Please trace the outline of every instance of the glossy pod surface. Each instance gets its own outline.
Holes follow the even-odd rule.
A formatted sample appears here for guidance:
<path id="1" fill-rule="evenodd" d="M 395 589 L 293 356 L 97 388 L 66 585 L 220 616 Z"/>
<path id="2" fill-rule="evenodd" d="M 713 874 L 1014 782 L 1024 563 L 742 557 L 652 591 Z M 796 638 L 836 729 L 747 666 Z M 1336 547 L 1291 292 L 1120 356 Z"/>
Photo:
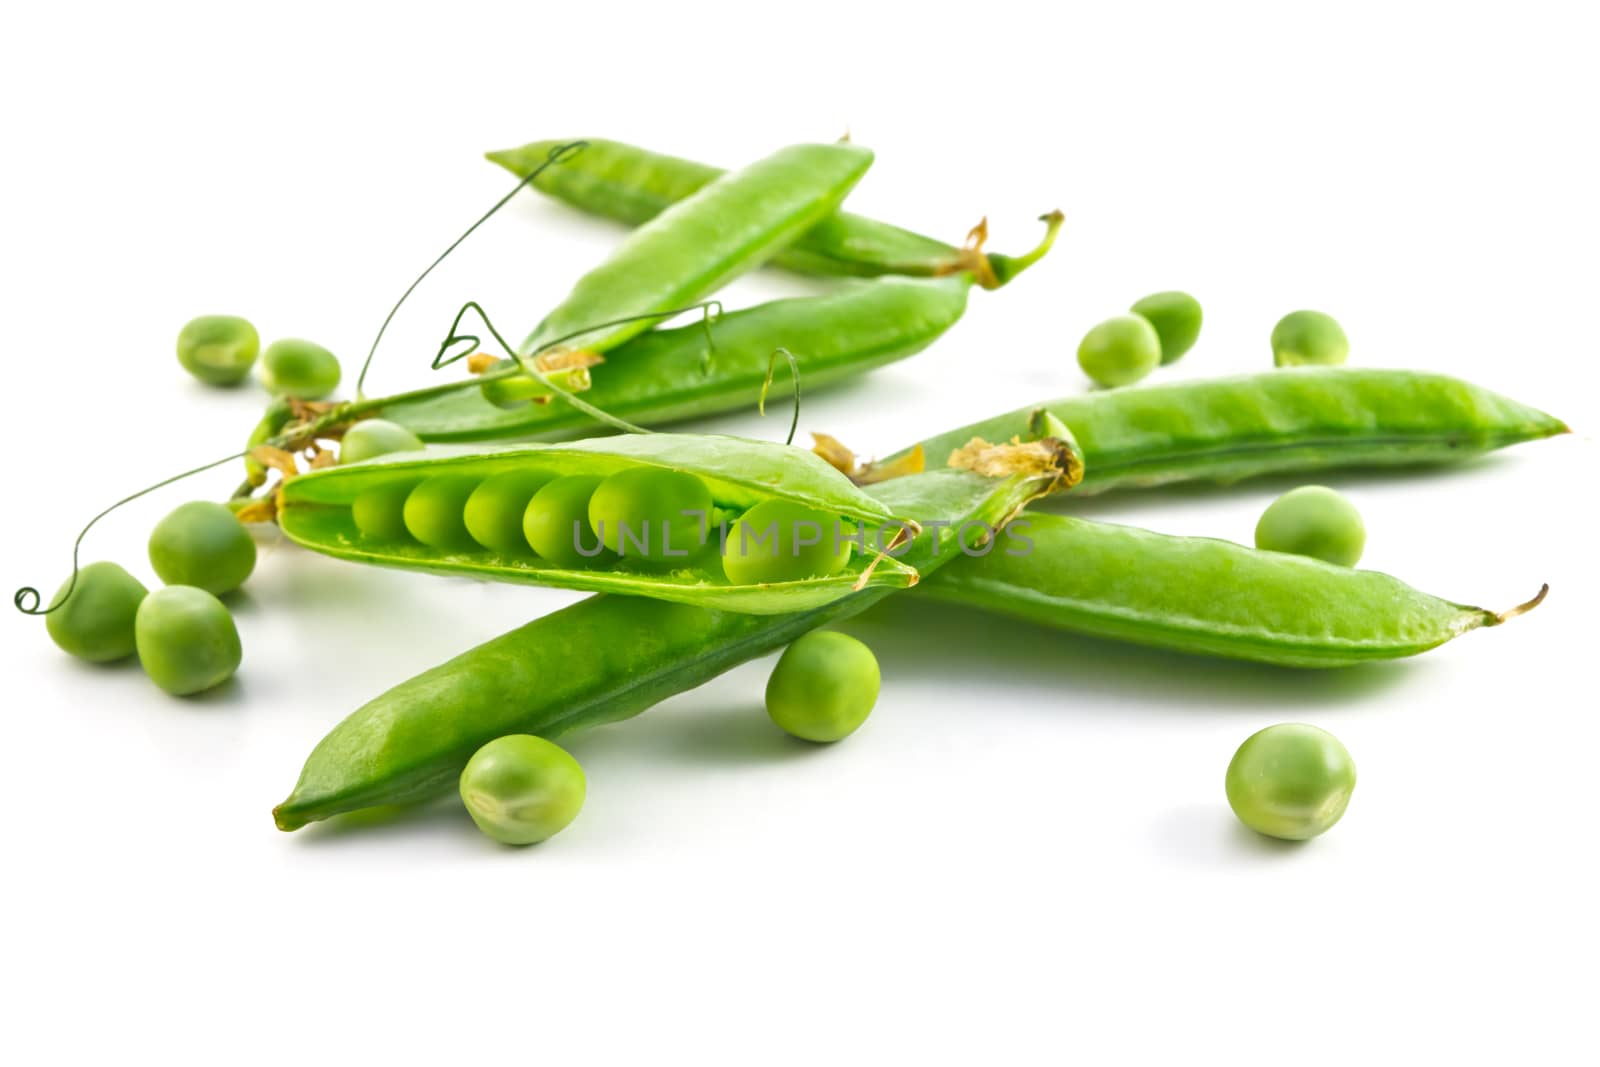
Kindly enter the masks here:
<path id="1" fill-rule="evenodd" d="M 778 300 L 716 317 L 708 329 L 700 323 L 642 334 L 611 352 L 604 363 L 590 369 L 592 385 L 583 398 L 601 410 L 632 422 L 654 427 L 685 419 L 754 407 L 777 346 L 784 346 L 796 357 L 801 383 L 806 392 L 919 353 L 957 322 L 965 310 L 972 277 L 962 274 L 936 280 L 888 279 L 854 284 L 822 296 Z M 506 410 L 491 403 L 476 389 L 413 400 L 401 399 L 386 406 L 382 415 L 430 441 L 453 442 L 524 436 L 560 438 L 610 431 L 559 397 Z M 767 400 L 772 404 L 793 394 L 793 377 L 780 357 Z"/>
<path id="2" fill-rule="evenodd" d="M 1030 512 L 1022 517 L 989 555 L 957 559 L 919 586 L 919 594 L 950 603 L 1023 619 L 1056 629 L 1176 651 L 1305 668 L 1338 667 L 1367 661 L 1417 655 L 1474 629 L 1503 621 L 1496 612 L 1449 602 L 1417 590 L 1389 575 L 1337 566 L 1301 556 L 1264 552 L 1222 540 L 1173 536 L 1066 516 Z M 1022 549 L 1022 536 L 1032 543 L 1025 554 L 1009 554 Z"/>
<path id="3" fill-rule="evenodd" d="M 867 589 L 820 607 L 778 615 L 740 614 L 639 597 L 593 597 L 489 641 L 378 696 L 335 727 L 311 752 L 292 795 L 273 812 L 279 829 L 292 830 L 316 820 L 367 807 L 423 800 L 451 787 L 468 759 L 483 743 L 512 732 L 554 738 L 576 730 L 633 717 L 669 695 L 688 690 L 744 662 L 784 646 L 825 623 L 859 613 L 891 591 L 881 587 Z M 1014 476 L 999 481 L 962 472 L 944 471 L 901 478 L 872 488 L 896 511 L 916 511 L 957 524 L 925 529 L 907 555 L 926 573 L 958 554 L 956 527 L 971 519 L 999 527 L 1030 500 L 1056 484 L 1054 476 Z"/>
<path id="4" fill-rule="evenodd" d="M 871 151 L 851 144 L 791 145 L 740 170 L 722 176 L 635 230 L 604 262 L 580 278 L 567 298 L 546 316 L 524 342 L 521 351 L 531 354 L 550 342 L 613 319 L 691 305 L 741 273 L 754 268 L 835 209 L 868 168 L 873 159 Z M 571 345 L 602 353 L 651 328 L 653 322 L 643 320 L 590 331 Z M 582 159 L 588 150 L 546 172 L 560 171 Z"/>
<path id="5" fill-rule="evenodd" d="M 1076 494 L 1189 481 L 1229 482 L 1275 472 L 1433 464 L 1459 461 L 1477 453 L 1569 432 L 1559 419 L 1490 391 L 1444 375 L 1408 371 L 1301 367 L 1228 378 L 1130 388 L 1036 404 L 945 433 L 925 442 L 929 455 L 947 454 L 976 435 L 993 442 L 1030 434 L 1030 419 L 1040 408 L 1050 412 L 1071 430 L 1085 456 L 1086 475 Z"/>
<path id="6" fill-rule="evenodd" d="M 725 174 L 716 167 L 604 139 L 585 139 L 588 147 L 559 166 L 548 168 L 533 182 L 538 189 L 581 210 L 631 226 L 642 225 Z M 961 248 L 859 215 L 838 211 L 820 220 L 775 255 L 772 263 L 797 272 L 824 276 L 941 275 L 964 268 L 968 261 Z M 547 159 L 552 150 L 567 142 L 543 141 L 488 154 L 489 159 L 523 178 Z M 1031 257 L 987 256 L 993 284 L 1003 284 L 1032 262 Z"/>
<path id="7" fill-rule="evenodd" d="M 805 609 L 847 596 L 862 584 L 902 588 L 916 582 L 917 569 L 894 558 L 876 558 L 877 531 L 891 545 L 902 526 L 915 529 L 915 516 L 901 518 L 807 450 L 740 438 L 691 435 L 647 434 L 594 439 L 566 445 L 442 446 L 424 454 L 403 453 L 347 467 L 331 467 L 292 479 L 284 486 L 278 518 L 284 533 L 306 547 L 344 559 L 436 573 L 664 598 L 746 612 L 773 613 Z M 731 581 L 718 556 L 721 525 L 773 499 L 786 501 L 831 520 L 840 531 L 863 528 L 867 551 L 850 550 L 848 565 L 754 583 Z M 520 503 L 524 535 L 529 523 L 527 511 L 547 483 L 576 475 L 599 477 L 586 501 L 572 500 L 569 519 L 586 518 L 590 527 L 569 533 L 577 558 L 540 558 L 525 535 L 521 545 L 511 541 L 512 520 Z M 503 488 L 517 483 L 516 499 L 498 501 L 493 509 L 472 507 L 474 496 L 495 483 Z M 611 556 L 588 552 L 592 532 L 612 551 Z"/>

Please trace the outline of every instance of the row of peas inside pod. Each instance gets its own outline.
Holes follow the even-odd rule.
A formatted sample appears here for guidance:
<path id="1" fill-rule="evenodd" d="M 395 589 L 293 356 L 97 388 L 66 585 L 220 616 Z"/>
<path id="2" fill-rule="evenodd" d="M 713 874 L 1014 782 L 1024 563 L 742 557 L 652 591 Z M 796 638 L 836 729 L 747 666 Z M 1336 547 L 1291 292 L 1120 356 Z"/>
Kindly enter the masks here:
<path id="1" fill-rule="evenodd" d="M 177 357 L 180 365 L 203 384 L 230 388 L 242 382 L 261 358 L 255 377 L 265 390 L 275 396 L 315 400 L 331 395 L 341 380 L 340 362 L 328 349 L 306 340 L 291 337 L 275 341 L 262 350 L 258 331 L 247 319 L 230 315 L 204 315 L 191 320 L 180 331 L 177 341 Z"/>
<path id="2" fill-rule="evenodd" d="M 47 631 L 57 646 L 77 658 L 98 663 L 118 662 L 136 654 L 147 675 L 164 691 L 180 697 L 207 691 L 230 679 L 241 663 L 242 649 L 237 629 L 223 598 L 241 586 L 255 569 L 257 549 L 249 533 L 227 506 L 202 500 L 180 505 L 156 524 L 147 543 L 150 565 L 165 586 L 153 592 L 118 563 L 102 561 L 85 566 L 60 586 L 45 617 Z"/>
<path id="3" fill-rule="evenodd" d="M 1202 307 L 1194 297 L 1183 291 L 1164 291 L 1136 300 L 1127 313 L 1111 317 L 1093 326 L 1081 340 L 1076 354 L 1082 371 L 1096 384 L 1108 389 L 1137 383 L 1160 366 L 1174 363 L 1190 350 L 1198 339 L 1203 320 Z M 1331 366 L 1345 363 L 1350 345 L 1340 323 L 1324 312 L 1300 309 L 1284 316 L 1275 326 L 1270 337 L 1275 366 Z"/>

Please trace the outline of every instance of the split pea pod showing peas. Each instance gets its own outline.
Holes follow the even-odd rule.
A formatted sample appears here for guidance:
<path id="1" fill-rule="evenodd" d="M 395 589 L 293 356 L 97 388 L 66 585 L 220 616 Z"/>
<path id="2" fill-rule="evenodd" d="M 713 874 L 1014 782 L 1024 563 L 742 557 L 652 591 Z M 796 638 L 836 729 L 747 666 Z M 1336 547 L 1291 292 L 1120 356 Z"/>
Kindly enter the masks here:
<path id="1" fill-rule="evenodd" d="M 953 430 L 924 442 L 929 455 L 947 454 L 975 435 L 997 442 L 1028 435 L 1039 410 L 1047 411 L 1071 429 L 1084 453 L 1087 470 L 1078 494 L 1189 481 L 1231 482 L 1267 473 L 1353 467 L 1388 467 L 1456 462 L 1482 452 L 1570 432 L 1559 419 L 1495 393 L 1448 376 L 1409 371 L 1330 368 L 1295 368 L 1236 377 L 1132 388 L 1045 402 Z"/>
<path id="2" fill-rule="evenodd" d="M 1004 285 L 1046 253 L 1062 220 L 1058 212 L 1044 217 L 1049 226 L 1045 240 L 1031 252 L 1015 257 L 964 249 L 856 214 L 838 211 L 820 220 L 772 257 L 774 264 L 802 273 L 829 276 L 875 276 L 889 274 L 936 276 L 971 270 L 988 289 Z M 539 190 L 586 212 L 633 226 L 641 226 L 719 179 L 725 172 L 715 167 L 605 139 L 585 139 L 586 149 L 560 166 L 546 169 L 533 183 Z M 520 177 L 527 177 L 564 141 L 538 141 L 518 148 L 488 153 L 488 158 Z"/>
<path id="3" fill-rule="evenodd" d="M 641 597 L 596 596 L 537 620 L 477 647 L 376 697 L 337 725 L 313 750 L 290 797 L 273 811 L 278 828 L 286 830 L 362 808 L 422 801 L 454 787 L 464 765 L 482 745 L 507 734 L 531 734 L 551 739 L 585 728 L 630 718 L 671 695 L 690 689 L 738 665 L 784 646 L 824 624 L 856 614 L 893 591 L 879 585 L 806 610 L 770 615 L 736 613 Z M 926 573 L 958 555 L 958 528 L 971 521 L 999 527 L 1032 499 L 1061 485 L 1055 472 L 992 479 L 962 471 L 945 470 L 895 479 L 872 488 L 896 512 L 924 514 L 945 524 L 925 528 L 911 548 Z"/>
<path id="4" fill-rule="evenodd" d="M 1497 625 L 1537 602 L 1503 613 L 1457 604 L 1423 593 L 1384 573 L 1351 569 L 1300 556 L 1256 550 L 1222 540 L 1174 536 L 1058 515 L 1028 513 L 1011 532 L 1032 542 L 1027 555 L 1012 555 L 1000 547 L 984 556 L 958 559 L 918 588 L 944 602 L 1020 618 L 1056 629 L 1176 651 L 1305 668 L 1334 667 L 1419 654 L 1477 628 Z"/>
<path id="5" fill-rule="evenodd" d="M 605 363 L 591 369 L 592 387 L 583 395 L 594 407 L 633 422 L 653 426 L 749 407 L 757 397 L 778 345 L 794 354 L 800 379 L 808 391 L 919 353 L 953 326 L 965 311 L 973 278 L 964 273 L 931 280 L 891 278 L 853 284 L 823 296 L 783 299 L 718 316 L 709 326 L 701 323 L 643 334 L 611 351 Z M 385 404 L 383 415 L 429 441 L 468 441 L 519 436 L 568 437 L 603 431 L 607 428 L 557 396 L 544 404 L 522 403 L 509 410 L 488 402 L 476 389 Z M 780 367 L 773 379 L 769 400 L 791 396 L 794 386 L 787 368 Z"/>
<path id="6" fill-rule="evenodd" d="M 566 445 L 443 446 L 427 454 L 404 454 L 310 472 L 284 484 L 278 518 L 286 535 L 305 546 L 339 558 L 442 574 L 648 596 L 756 613 L 790 612 L 836 600 L 863 586 L 903 587 L 915 583 L 917 569 L 878 552 L 915 532 L 916 522 L 892 511 L 807 450 L 732 437 L 648 434 L 589 440 Z M 778 502 L 790 510 L 762 520 L 762 537 L 750 542 L 731 536 L 723 552 L 722 524 L 737 528 L 742 518 L 769 511 Z M 598 480 L 560 498 L 542 491 L 560 478 L 569 489 L 585 475 Z M 845 546 L 840 555 L 814 551 L 816 545 Z M 800 515 L 809 521 L 803 532 L 795 528 Z"/>

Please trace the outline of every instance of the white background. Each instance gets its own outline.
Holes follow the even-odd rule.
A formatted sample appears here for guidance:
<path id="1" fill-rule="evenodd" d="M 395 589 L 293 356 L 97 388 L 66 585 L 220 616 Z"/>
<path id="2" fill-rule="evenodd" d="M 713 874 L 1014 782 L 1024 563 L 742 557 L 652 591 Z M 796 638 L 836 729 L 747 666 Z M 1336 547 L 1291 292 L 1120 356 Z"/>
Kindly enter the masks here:
<path id="1" fill-rule="evenodd" d="M 987 212 L 998 250 L 1031 246 L 1039 212 L 1060 206 L 1069 222 L 1053 256 L 1003 294 L 975 294 L 968 317 L 929 353 L 807 402 L 802 421 L 872 453 L 1008 407 L 1085 388 L 1072 354 L 1082 331 L 1152 289 L 1190 288 L 1208 313 L 1200 345 L 1163 379 L 1265 369 L 1275 318 L 1301 305 L 1336 313 L 1353 339 L 1352 363 L 1449 371 L 1559 413 L 1580 432 L 1436 475 L 1335 478 L 1367 515 L 1370 565 L 1452 599 L 1504 608 L 1551 582 L 1550 601 L 1531 616 L 1406 663 L 1310 675 L 1169 656 L 901 602 L 850 627 L 880 654 L 885 691 L 869 724 L 842 746 L 810 749 L 775 733 L 760 710 L 768 659 L 570 745 L 589 773 L 588 805 L 568 833 L 536 850 L 496 848 L 450 803 L 407 823 L 280 835 L 269 818 L 314 742 L 343 715 L 388 686 L 573 597 L 353 568 L 278 545 L 234 604 L 246 652 L 236 683 L 202 700 L 166 699 L 132 665 L 92 668 L 58 654 L 38 621 L 13 616 L 6 631 L 0 1057 L 11 1063 L 112 1062 L 142 1049 L 170 1063 L 458 1061 L 492 1047 L 525 1061 L 1075 1062 L 1593 1061 L 1595 648 L 1596 189 L 1594 28 L 1583 5 L 1102 5 L 1077 13 L 918 5 L 428 5 L 425 11 L 274 5 L 10 5 L 0 17 L 0 240 L 6 335 L 4 583 L 56 588 L 80 523 L 126 491 L 239 446 L 263 398 L 202 388 L 175 365 L 171 339 L 191 315 L 224 311 L 334 347 L 353 373 L 384 311 L 416 272 L 510 184 L 479 152 L 537 138 L 605 135 L 728 166 L 794 141 L 851 135 L 880 154 L 850 206 L 952 240 Z M 618 235 L 528 193 L 460 252 L 402 313 L 371 381 L 379 392 L 427 382 L 431 351 L 458 303 L 475 297 L 520 335 Z M 1223 768 L 1245 735 L 1284 719 L 1319 722 L 1346 741 L 1362 776 L 1346 819 L 1308 847 L 1275 847 L 1236 827 L 1222 797 Z M 1248 541 L 1259 509 L 1295 481 L 1103 498 L 1079 514 Z M 84 558 L 115 558 L 152 582 L 142 546 L 152 521 L 184 499 L 227 493 L 232 469 L 122 511 L 89 536 Z M 814 286 L 766 273 L 729 289 L 730 307 Z M 750 414 L 718 427 L 777 436 L 782 425 Z"/>

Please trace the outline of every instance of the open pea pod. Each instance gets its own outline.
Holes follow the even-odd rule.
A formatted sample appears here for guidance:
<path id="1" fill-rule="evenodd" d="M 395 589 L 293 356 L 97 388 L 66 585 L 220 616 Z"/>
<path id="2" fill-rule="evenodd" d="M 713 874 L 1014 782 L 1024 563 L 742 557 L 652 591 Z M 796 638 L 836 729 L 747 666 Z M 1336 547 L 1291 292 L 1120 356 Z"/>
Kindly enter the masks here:
<path id="1" fill-rule="evenodd" d="M 771 614 L 819 607 L 865 588 L 903 588 L 916 583 L 919 571 L 890 552 L 920 528 L 805 450 L 769 442 L 722 436 L 650 434 L 587 440 L 563 445 L 447 446 L 314 471 L 283 484 L 277 519 L 288 537 L 315 551 L 353 561 L 442 574 L 656 598 L 744 613 Z"/>

